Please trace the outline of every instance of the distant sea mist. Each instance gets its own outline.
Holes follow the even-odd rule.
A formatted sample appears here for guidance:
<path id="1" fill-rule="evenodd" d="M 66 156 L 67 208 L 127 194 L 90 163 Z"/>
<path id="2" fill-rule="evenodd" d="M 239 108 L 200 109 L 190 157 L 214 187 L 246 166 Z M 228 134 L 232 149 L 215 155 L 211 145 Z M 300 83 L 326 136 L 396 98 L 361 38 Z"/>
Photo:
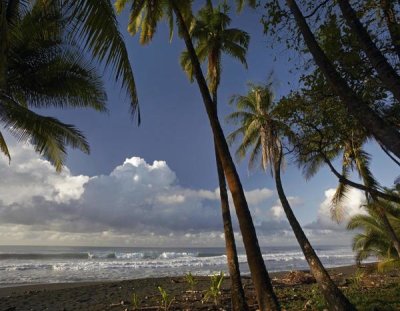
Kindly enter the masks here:
<path id="1" fill-rule="evenodd" d="M 79 282 L 89 281 L 116 280 L 151 277 L 182 275 L 189 272 L 201 275 L 207 275 L 221 271 L 227 273 L 226 258 L 224 248 L 160 248 L 66 247 L 0 246 L 0 287 L 39 283 Z M 307 269 L 308 265 L 302 253 L 298 247 L 263 247 L 262 252 L 267 268 L 270 272 L 290 270 Z M 349 246 L 320 246 L 315 248 L 325 266 L 330 267 L 354 264 L 354 254 Z M 239 260 L 242 274 L 248 274 L 247 259 L 243 249 L 239 249 Z"/>

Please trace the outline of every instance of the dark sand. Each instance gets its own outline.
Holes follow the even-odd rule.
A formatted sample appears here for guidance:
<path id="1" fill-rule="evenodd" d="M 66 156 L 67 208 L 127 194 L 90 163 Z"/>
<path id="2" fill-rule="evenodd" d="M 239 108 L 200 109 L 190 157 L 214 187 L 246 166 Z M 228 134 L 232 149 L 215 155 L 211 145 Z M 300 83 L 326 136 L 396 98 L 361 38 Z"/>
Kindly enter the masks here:
<path id="1" fill-rule="evenodd" d="M 160 286 L 165 289 L 170 297 L 175 297 L 169 310 L 229 310 L 229 279 L 224 280 L 222 293 L 218 306 L 213 305 L 213 301 L 202 303 L 203 296 L 210 283 L 209 277 L 196 277 L 198 282 L 191 291 L 187 282 L 183 277 L 168 277 L 164 278 L 153 278 L 124 281 L 118 281 L 87 283 L 43 284 L 4 288 L 0 288 L 0 311 L 45 310 L 64 310 L 68 311 L 85 310 L 164 310 L 160 307 L 161 295 L 156 287 Z M 313 303 L 308 297 L 311 290 L 315 290 L 315 286 L 307 275 L 284 272 L 270 274 L 279 298 L 283 306 L 289 310 L 297 310 L 291 305 L 302 306 Z M 330 274 L 341 287 L 348 287 L 355 275 L 356 268 L 351 266 L 329 269 Z M 383 283 L 382 278 L 396 278 L 397 283 L 400 275 L 369 273 L 373 265 L 368 265 L 363 270 L 368 277 L 363 277 L 363 282 L 368 286 Z M 247 298 L 252 310 L 256 310 L 256 305 L 254 289 L 250 277 L 244 277 L 243 281 Z M 132 303 L 133 292 L 139 297 L 141 308 L 135 309 Z M 312 307 L 308 310 L 317 310 Z"/>

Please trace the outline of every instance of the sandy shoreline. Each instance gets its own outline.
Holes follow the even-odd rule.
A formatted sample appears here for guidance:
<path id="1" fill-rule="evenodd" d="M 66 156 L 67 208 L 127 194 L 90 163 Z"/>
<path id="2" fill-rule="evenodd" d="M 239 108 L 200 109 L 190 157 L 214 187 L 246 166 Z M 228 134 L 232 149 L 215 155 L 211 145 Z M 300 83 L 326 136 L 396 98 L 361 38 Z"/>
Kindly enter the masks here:
<path id="1" fill-rule="evenodd" d="M 176 297 L 169 310 L 218 310 L 212 302 L 201 304 L 202 297 L 210 282 L 209 277 L 196 277 L 198 282 L 195 286 L 195 291 L 190 291 L 187 283 L 183 277 L 163 277 L 120 281 L 93 282 L 77 283 L 43 284 L 25 285 L 13 287 L 0 288 L 0 310 L 4 311 L 35 310 L 63 310 L 67 311 L 88 310 L 134 310 L 132 303 L 133 292 L 138 296 L 144 310 L 157 310 L 160 303 L 160 293 L 156 287 L 160 286 L 166 290 L 171 297 Z M 289 272 L 278 272 L 270 274 L 281 301 L 289 300 L 300 295 L 288 293 L 287 290 L 302 290 L 302 285 L 305 291 L 309 293 L 309 287 L 316 284 L 284 284 Z M 355 265 L 328 269 L 337 284 L 345 284 L 354 276 L 356 269 Z M 244 277 L 243 281 L 247 298 L 254 311 L 256 307 L 255 296 L 250 277 Z M 229 281 L 225 279 L 220 304 L 229 309 Z M 371 270 L 372 265 L 367 265 L 364 271 Z M 383 277 L 378 275 L 376 280 Z"/>

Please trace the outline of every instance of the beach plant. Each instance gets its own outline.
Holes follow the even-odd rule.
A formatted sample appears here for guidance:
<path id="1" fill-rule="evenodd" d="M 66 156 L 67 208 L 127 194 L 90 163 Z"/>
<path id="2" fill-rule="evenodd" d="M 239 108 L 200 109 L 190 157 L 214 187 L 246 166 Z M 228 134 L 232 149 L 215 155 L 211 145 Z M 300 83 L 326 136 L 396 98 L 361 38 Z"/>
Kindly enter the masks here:
<path id="1" fill-rule="evenodd" d="M 214 304 L 218 306 L 220 295 L 221 297 L 221 288 L 224 278 L 224 274 L 222 271 L 219 274 L 215 274 L 210 277 L 210 286 L 207 290 L 204 296 L 203 301 L 203 302 L 207 302 L 209 299 L 213 299 Z"/>
<path id="2" fill-rule="evenodd" d="M 188 284 L 190 289 L 193 290 L 196 284 L 198 283 L 196 279 L 191 272 L 187 272 L 189 273 L 185 274 L 185 279 L 187 283 Z"/>
<path id="3" fill-rule="evenodd" d="M 133 292 L 132 295 L 132 301 L 131 299 L 132 307 L 135 309 L 133 310 L 139 309 L 141 305 L 141 301 L 138 294 L 135 292 Z"/>
<path id="4" fill-rule="evenodd" d="M 362 281 L 365 276 L 365 272 L 359 269 L 356 269 L 353 276 L 350 280 L 352 285 L 356 288 L 360 288 Z"/>
<path id="5" fill-rule="evenodd" d="M 160 286 L 158 286 L 158 289 L 161 295 L 161 299 L 160 308 L 164 310 L 164 311 L 168 311 L 170 308 L 172 304 L 174 299 L 167 293 L 165 289 L 164 289 Z"/>

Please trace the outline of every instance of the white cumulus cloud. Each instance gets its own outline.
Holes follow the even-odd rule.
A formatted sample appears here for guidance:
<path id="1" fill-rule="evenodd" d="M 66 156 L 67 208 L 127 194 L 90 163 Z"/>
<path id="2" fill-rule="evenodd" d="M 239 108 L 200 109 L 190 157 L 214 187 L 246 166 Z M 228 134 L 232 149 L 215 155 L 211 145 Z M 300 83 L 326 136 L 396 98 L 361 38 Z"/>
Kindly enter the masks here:
<path id="1" fill-rule="evenodd" d="M 61 174 L 57 174 L 49 162 L 40 158 L 29 145 L 16 145 L 11 148 L 13 158 L 10 166 L 4 157 L 0 159 L 0 168 L 3 174 L 0 183 L 0 243 L 22 243 L 26 240 L 30 243 L 60 243 L 79 244 L 98 243 L 108 244 L 112 243 L 146 245 L 169 243 L 181 243 L 192 244 L 202 240 L 205 245 L 224 242 L 221 238 L 222 226 L 219 198 L 219 190 L 193 189 L 181 186 L 174 172 L 170 169 L 165 161 L 155 161 L 149 164 L 143 158 L 133 157 L 127 159 L 108 174 L 94 176 L 74 175 L 66 167 Z M 273 195 L 274 191 L 264 188 L 246 191 L 246 196 L 256 224 L 261 224 L 268 217 L 268 201 Z M 234 226 L 237 230 L 236 215 L 232 213 Z M 274 227 L 279 230 L 280 222 Z M 260 225 L 260 232 L 265 232 Z"/>

